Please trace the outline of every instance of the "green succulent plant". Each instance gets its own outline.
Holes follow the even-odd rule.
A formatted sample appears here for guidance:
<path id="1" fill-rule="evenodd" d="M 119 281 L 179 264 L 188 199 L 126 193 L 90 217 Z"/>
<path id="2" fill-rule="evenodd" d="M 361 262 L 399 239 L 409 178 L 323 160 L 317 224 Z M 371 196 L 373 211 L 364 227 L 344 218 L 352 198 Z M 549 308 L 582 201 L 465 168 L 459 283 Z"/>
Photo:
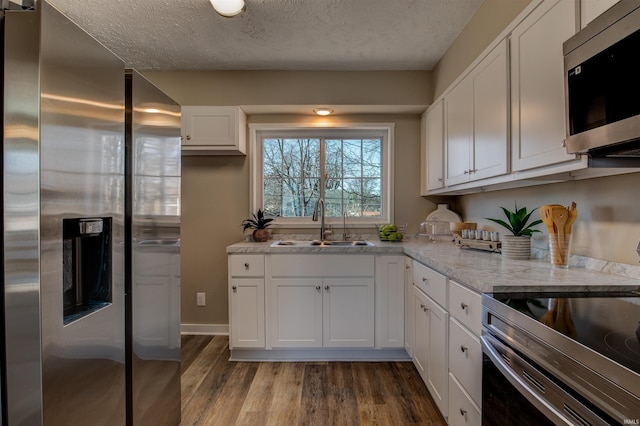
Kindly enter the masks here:
<path id="1" fill-rule="evenodd" d="M 507 217 L 508 223 L 501 219 L 487 218 L 485 219 L 495 222 L 509 230 L 514 236 L 531 236 L 534 232 L 542 232 L 531 228 L 543 222 L 541 220 L 536 220 L 528 224 L 531 214 L 535 212 L 536 208 L 527 213 L 526 206 L 518 210 L 517 203 L 515 203 L 515 211 L 511 211 L 506 208 L 502 207 L 501 208 Z"/>
<path id="2" fill-rule="evenodd" d="M 260 209 L 258 209 L 257 214 L 251 213 L 251 218 L 245 219 L 242 223 L 243 228 L 243 232 L 249 229 L 265 229 L 270 226 L 274 218 L 269 218 L 264 216 L 264 212 Z"/>

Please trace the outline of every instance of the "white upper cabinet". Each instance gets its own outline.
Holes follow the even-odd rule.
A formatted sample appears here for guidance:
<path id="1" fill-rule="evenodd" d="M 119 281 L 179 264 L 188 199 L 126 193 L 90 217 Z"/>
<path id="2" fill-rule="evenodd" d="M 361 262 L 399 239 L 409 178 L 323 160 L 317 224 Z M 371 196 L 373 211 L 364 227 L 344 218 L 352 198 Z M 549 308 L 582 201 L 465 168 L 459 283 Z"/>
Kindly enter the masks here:
<path id="1" fill-rule="evenodd" d="M 564 140 L 566 136 L 563 55 L 562 44 L 576 32 L 576 11 L 575 2 L 564 0 L 546 0 L 539 6 L 513 30 L 510 40 L 511 46 L 511 96 L 512 118 L 512 171 L 519 171 L 574 160 L 575 156 L 567 154 L 564 145 Z"/>
<path id="2" fill-rule="evenodd" d="M 424 127 L 423 132 L 424 137 L 423 144 L 423 156 L 426 167 L 425 175 L 426 183 L 423 179 L 422 192 L 423 196 L 427 191 L 442 188 L 444 185 L 444 167 L 443 158 L 444 136 L 444 122 L 443 99 L 434 104 L 424 115 L 423 118 Z"/>
<path id="3" fill-rule="evenodd" d="M 444 98 L 445 142 L 445 162 L 446 166 L 445 185 L 449 186 L 505 174 L 508 172 L 508 125 L 507 103 L 508 99 L 507 44 L 504 40 L 499 44 L 470 71 Z"/>
<path id="4" fill-rule="evenodd" d="M 240 107 L 213 106 L 182 106 L 182 155 L 246 155 L 246 116 Z"/>
<path id="5" fill-rule="evenodd" d="M 612 6 L 618 2 L 618 0 L 581 0 L 580 5 L 581 5 L 580 14 L 581 24 L 581 28 L 585 28 L 591 21 L 604 12 Z"/>

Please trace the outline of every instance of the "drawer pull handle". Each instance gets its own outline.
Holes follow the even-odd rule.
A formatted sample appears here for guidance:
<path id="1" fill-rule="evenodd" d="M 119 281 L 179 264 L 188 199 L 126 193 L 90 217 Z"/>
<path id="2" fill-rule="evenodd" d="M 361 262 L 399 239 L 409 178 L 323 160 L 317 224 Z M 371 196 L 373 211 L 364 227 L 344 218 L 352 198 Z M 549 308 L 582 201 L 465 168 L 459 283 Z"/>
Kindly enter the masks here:
<path id="1" fill-rule="evenodd" d="M 460 349 L 462 350 L 460 351 L 464 353 L 468 351 L 468 348 L 462 345 L 461 345 Z"/>
<path id="2" fill-rule="evenodd" d="M 466 310 L 468 308 L 468 304 L 467 304 L 463 302 L 462 301 L 460 305 L 462 310 Z"/>
<path id="3" fill-rule="evenodd" d="M 232 286 L 233 291 L 235 292 L 237 290 L 237 286 L 233 285 L 235 286 Z"/>
<path id="4" fill-rule="evenodd" d="M 316 287 L 316 291 L 317 289 L 319 291 L 321 288 L 321 286 L 317 285 Z"/>
<path id="5" fill-rule="evenodd" d="M 461 408 L 459 409 L 460 415 L 465 416 L 466 416 L 467 412 L 468 411 Z"/>
<path id="6" fill-rule="evenodd" d="M 244 263 L 244 265 L 245 269 L 249 269 L 250 265 L 249 263 Z"/>

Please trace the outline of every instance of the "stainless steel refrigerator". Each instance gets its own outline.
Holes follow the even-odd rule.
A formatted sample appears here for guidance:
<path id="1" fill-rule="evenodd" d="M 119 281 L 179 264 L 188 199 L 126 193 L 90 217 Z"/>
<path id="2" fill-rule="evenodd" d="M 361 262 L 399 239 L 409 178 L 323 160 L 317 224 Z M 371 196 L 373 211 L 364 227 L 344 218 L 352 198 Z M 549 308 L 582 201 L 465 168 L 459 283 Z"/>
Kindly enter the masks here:
<path id="1" fill-rule="evenodd" d="M 3 135 L 2 158 L 2 307 L 1 372 L 2 425 L 69 425 L 178 424 L 180 420 L 179 260 L 180 168 L 179 143 L 180 107 L 157 90 L 145 101 L 144 96 L 153 86 L 136 73 L 125 73 L 124 63 L 45 1 L 37 1 L 31 11 L 2 0 L 9 9 L 1 15 L 3 67 L 2 118 Z"/>

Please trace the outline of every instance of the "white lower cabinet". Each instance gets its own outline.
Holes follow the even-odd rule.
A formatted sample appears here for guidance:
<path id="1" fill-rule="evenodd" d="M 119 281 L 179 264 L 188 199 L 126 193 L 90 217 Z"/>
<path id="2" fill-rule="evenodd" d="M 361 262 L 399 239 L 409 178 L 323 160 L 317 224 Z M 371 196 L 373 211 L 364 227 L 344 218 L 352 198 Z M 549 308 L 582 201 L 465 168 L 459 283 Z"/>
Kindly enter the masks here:
<path id="1" fill-rule="evenodd" d="M 403 348 L 405 344 L 405 317 L 404 313 L 405 293 L 406 256 L 388 255 L 377 255 L 375 261 L 375 275 L 376 323 L 376 347 L 385 348 Z"/>
<path id="2" fill-rule="evenodd" d="M 230 349 L 239 348 L 264 348 L 266 343 L 265 330 L 265 290 L 264 267 L 264 256 L 255 254 L 229 255 L 228 261 L 229 281 L 228 295 L 229 299 L 229 341 Z"/>
<path id="3" fill-rule="evenodd" d="M 275 279 L 271 281 L 271 346 L 275 348 L 347 347 L 374 347 L 374 278 L 323 279 L 315 278 L 298 279 Z"/>
<path id="4" fill-rule="evenodd" d="M 231 287 L 229 296 L 230 304 L 230 348 L 265 348 L 264 313 L 264 278 L 230 278 Z"/>
<path id="5" fill-rule="evenodd" d="M 404 307 L 405 323 L 405 349 L 409 357 L 413 358 L 414 321 L 413 314 L 413 302 L 414 298 L 413 291 L 413 261 L 408 255 L 405 259 L 405 275 L 404 279 L 405 291 L 405 303 Z"/>
<path id="6" fill-rule="evenodd" d="M 480 340 L 481 328 L 481 294 L 450 280 L 449 285 L 449 310 L 450 314 L 449 341 L 449 425 L 481 425 L 482 381 L 482 349 Z"/>
<path id="7" fill-rule="evenodd" d="M 374 256 L 350 256 L 328 255 L 323 256 L 295 255 L 271 256 L 271 269 L 272 277 L 269 281 L 268 311 L 269 325 L 269 348 L 373 348 L 375 331 L 375 301 Z"/>
<path id="8" fill-rule="evenodd" d="M 482 424 L 481 412 L 477 405 L 472 400 L 462 387 L 453 374 L 449 374 L 449 409 L 448 424 L 451 426 L 478 426 Z"/>
<path id="9" fill-rule="evenodd" d="M 417 287 L 413 286 L 413 325 L 414 329 L 413 344 L 413 360 L 431 395 L 442 414 L 446 418 L 448 409 L 448 343 L 447 345 L 449 315 L 447 311 L 435 302 Z"/>

